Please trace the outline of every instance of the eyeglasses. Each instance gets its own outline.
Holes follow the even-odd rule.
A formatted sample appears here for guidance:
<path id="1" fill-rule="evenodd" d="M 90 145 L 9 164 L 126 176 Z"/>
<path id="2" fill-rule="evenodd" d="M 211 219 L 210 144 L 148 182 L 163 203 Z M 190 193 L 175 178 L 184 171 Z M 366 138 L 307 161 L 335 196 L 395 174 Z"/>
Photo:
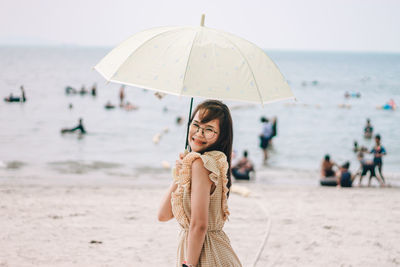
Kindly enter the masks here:
<path id="1" fill-rule="evenodd" d="M 204 127 L 206 128 L 201 127 L 198 123 L 194 122 L 193 121 L 190 125 L 190 130 L 191 132 L 195 132 L 197 133 L 201 128 L 202 135 L 207 139 L 212 139 L 217 133 L 213 128 L 209 127 Z"/>

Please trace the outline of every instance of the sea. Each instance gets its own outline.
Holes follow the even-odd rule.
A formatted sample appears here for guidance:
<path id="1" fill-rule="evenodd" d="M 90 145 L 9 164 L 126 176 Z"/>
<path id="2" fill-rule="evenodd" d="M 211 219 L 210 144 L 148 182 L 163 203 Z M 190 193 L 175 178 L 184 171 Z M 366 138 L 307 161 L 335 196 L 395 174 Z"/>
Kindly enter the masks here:
<path id="1" fill-rule="evenodd" d="M 89 176 L 123 177 L 129 179 L 141 173 L 167 173 L 185 147 L 186 124 L 191 98 L 166 95 L 160 99 L 151 91 L 133 87 L 125 87 L 126 100 L 137 106 L 137 110 L 128 111 L 118 107 L 120 85 L 106 82 L 102 76 L 91 68 L 113 48 L 68 46 L 52 47 L 20 47 L 2 46 L 0 50 L 0 96 L 20 95 L 19 87 L 23 85 L 26 91 L 27 103 L 12 103 L 0 102 L 0 177 L 35 177 L 46 176 L 62 180 L 72 174 L 83 179 Z M 391 99 L 400 105 L 400 54 L 389 53 L 276 51 L 265 51 L 279 68 L 291 87 L 296 99 L 262 105 L 228 101 L 234 124 L 234 150 L 237 159 L 246 149 L 257 170 L 269 169 L 300 171 L 318 171 L 322 158 L 328 153 L 338 165 L 350 160 L 352 172 L 358 171 L 359 165 L 353 149 L 354 140 L 371 150 L 374 144 L 373 139 L 364 139 L 363 131 L 368 117 L 371 121 L 375 134 L 380 134 L 387 153 L 383 160 L 383 171 L 396 179 L 400 179 L 400 110 L 385 110 L 380 108 Z M 277 135 L 273 140 L 267 165 L 263 165 L 258 136 L 261 130 L 260 116 L 277 119 Z M 83 85 L 89 90 L 93 84 L 97 84 L 97 95 L 66 94 L 65 89 L 68 85 L 79 90 Z M 88 134 L 61 134 L 59 130 L 76 126 L 81 117 Z M 104 109 L 108 101 L 116 105 L 116 109 Z M 176 124 L 177 117 L 183 117 L 184 124 Z M 194 99 L 195 105 L 205 99 Z M 349 98 L 344 97 L 346 92 L 350 94 Z"/>

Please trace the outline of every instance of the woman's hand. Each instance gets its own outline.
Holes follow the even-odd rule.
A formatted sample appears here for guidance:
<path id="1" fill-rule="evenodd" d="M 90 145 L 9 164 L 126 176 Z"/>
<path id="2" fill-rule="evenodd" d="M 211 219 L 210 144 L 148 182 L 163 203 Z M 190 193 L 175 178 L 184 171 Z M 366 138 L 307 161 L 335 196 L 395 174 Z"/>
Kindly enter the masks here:
<path id="1" fill-rule="evenodd" d="M 177 175 L 179 174 L 179 170 L 181 170 L 183 165 L 182 166 L 184 157 L 188 154 L 187 150 L 185 150 L 185 152 L 179 154 L 179 158 L 180 159 L 176 160 L 175 169 L 175 174 Z"/>

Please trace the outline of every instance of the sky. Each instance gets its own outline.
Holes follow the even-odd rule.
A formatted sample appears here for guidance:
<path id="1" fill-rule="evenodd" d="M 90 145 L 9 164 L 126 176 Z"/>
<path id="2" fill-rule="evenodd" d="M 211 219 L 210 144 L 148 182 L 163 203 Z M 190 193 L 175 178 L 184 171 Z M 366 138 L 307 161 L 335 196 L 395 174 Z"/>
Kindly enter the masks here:
<path id="1" fill-rule="evenodd" d="M 149 28 L 161 26 L 196 26 L 200 24 L 201 14 L 206 14 L 205 26 L 230 32 L 248 40 L 267 50 L 294 50 L 382 52 L 400 52 L 400 0 L 243 0 L 203 0 L 199 1 L 187 0 L 183 1 L 173 0 L 67 0 L 0 0 L 0 45 L 70 45 L 93 46 L 115 46 L 135 33 Z"/>

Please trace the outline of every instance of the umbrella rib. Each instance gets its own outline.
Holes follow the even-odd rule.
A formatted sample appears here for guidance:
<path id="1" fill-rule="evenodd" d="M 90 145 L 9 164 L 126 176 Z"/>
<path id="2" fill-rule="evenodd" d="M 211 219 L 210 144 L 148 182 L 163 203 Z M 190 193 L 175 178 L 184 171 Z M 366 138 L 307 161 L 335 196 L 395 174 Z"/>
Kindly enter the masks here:
<path id="1" fill-rule="evenodd" d="M 114 77 L 118 71 L 121 66 L 125 64 L 128 59 L 139 49 L 152 40 L 160 36 L 165 34 L 182 30 L 182 28 L 176 28 L 174 29 L 168 30 L 161 33 L 156 34 L 156 35 L 149 39 L 148 39 L 142 43 L 142 44 L 129 54 L 129 56 L 121 63 L 113 74 L 108 80 L 109 81 L 111 81 Z"/>
<path id="2" fill-rule="evenodd" d="M 257 91 L 261 100 L 261 105 L 264 106 L 264 102 L 260 91 L 253 71 L 250 64 L 249 63 L 247 59 L 240 50 L 235 44 L 234 42 L 233 42 L 227 37 L 222 34 L 221 35 L 221 36 L 233 45 L 245 61 L 251 72 L 253 79 L 254 80 Z"/>
<path id="3" fill-rule="evenodd" d="M 184 88 L 185 81 L 188 68 L 188 67 L 190 60 L 193 48 L 194 45 L 196 40 L 197 40 L 197 38 L 199 31 L 196 31 L 196 34 L 194 38 L 193 39 L 193 40 L 190 50 L 187 63 L 186 66 L 184 75 L 183 80 L 181 91 L 179 95 L 181 96 L 183 92 Z"/>

